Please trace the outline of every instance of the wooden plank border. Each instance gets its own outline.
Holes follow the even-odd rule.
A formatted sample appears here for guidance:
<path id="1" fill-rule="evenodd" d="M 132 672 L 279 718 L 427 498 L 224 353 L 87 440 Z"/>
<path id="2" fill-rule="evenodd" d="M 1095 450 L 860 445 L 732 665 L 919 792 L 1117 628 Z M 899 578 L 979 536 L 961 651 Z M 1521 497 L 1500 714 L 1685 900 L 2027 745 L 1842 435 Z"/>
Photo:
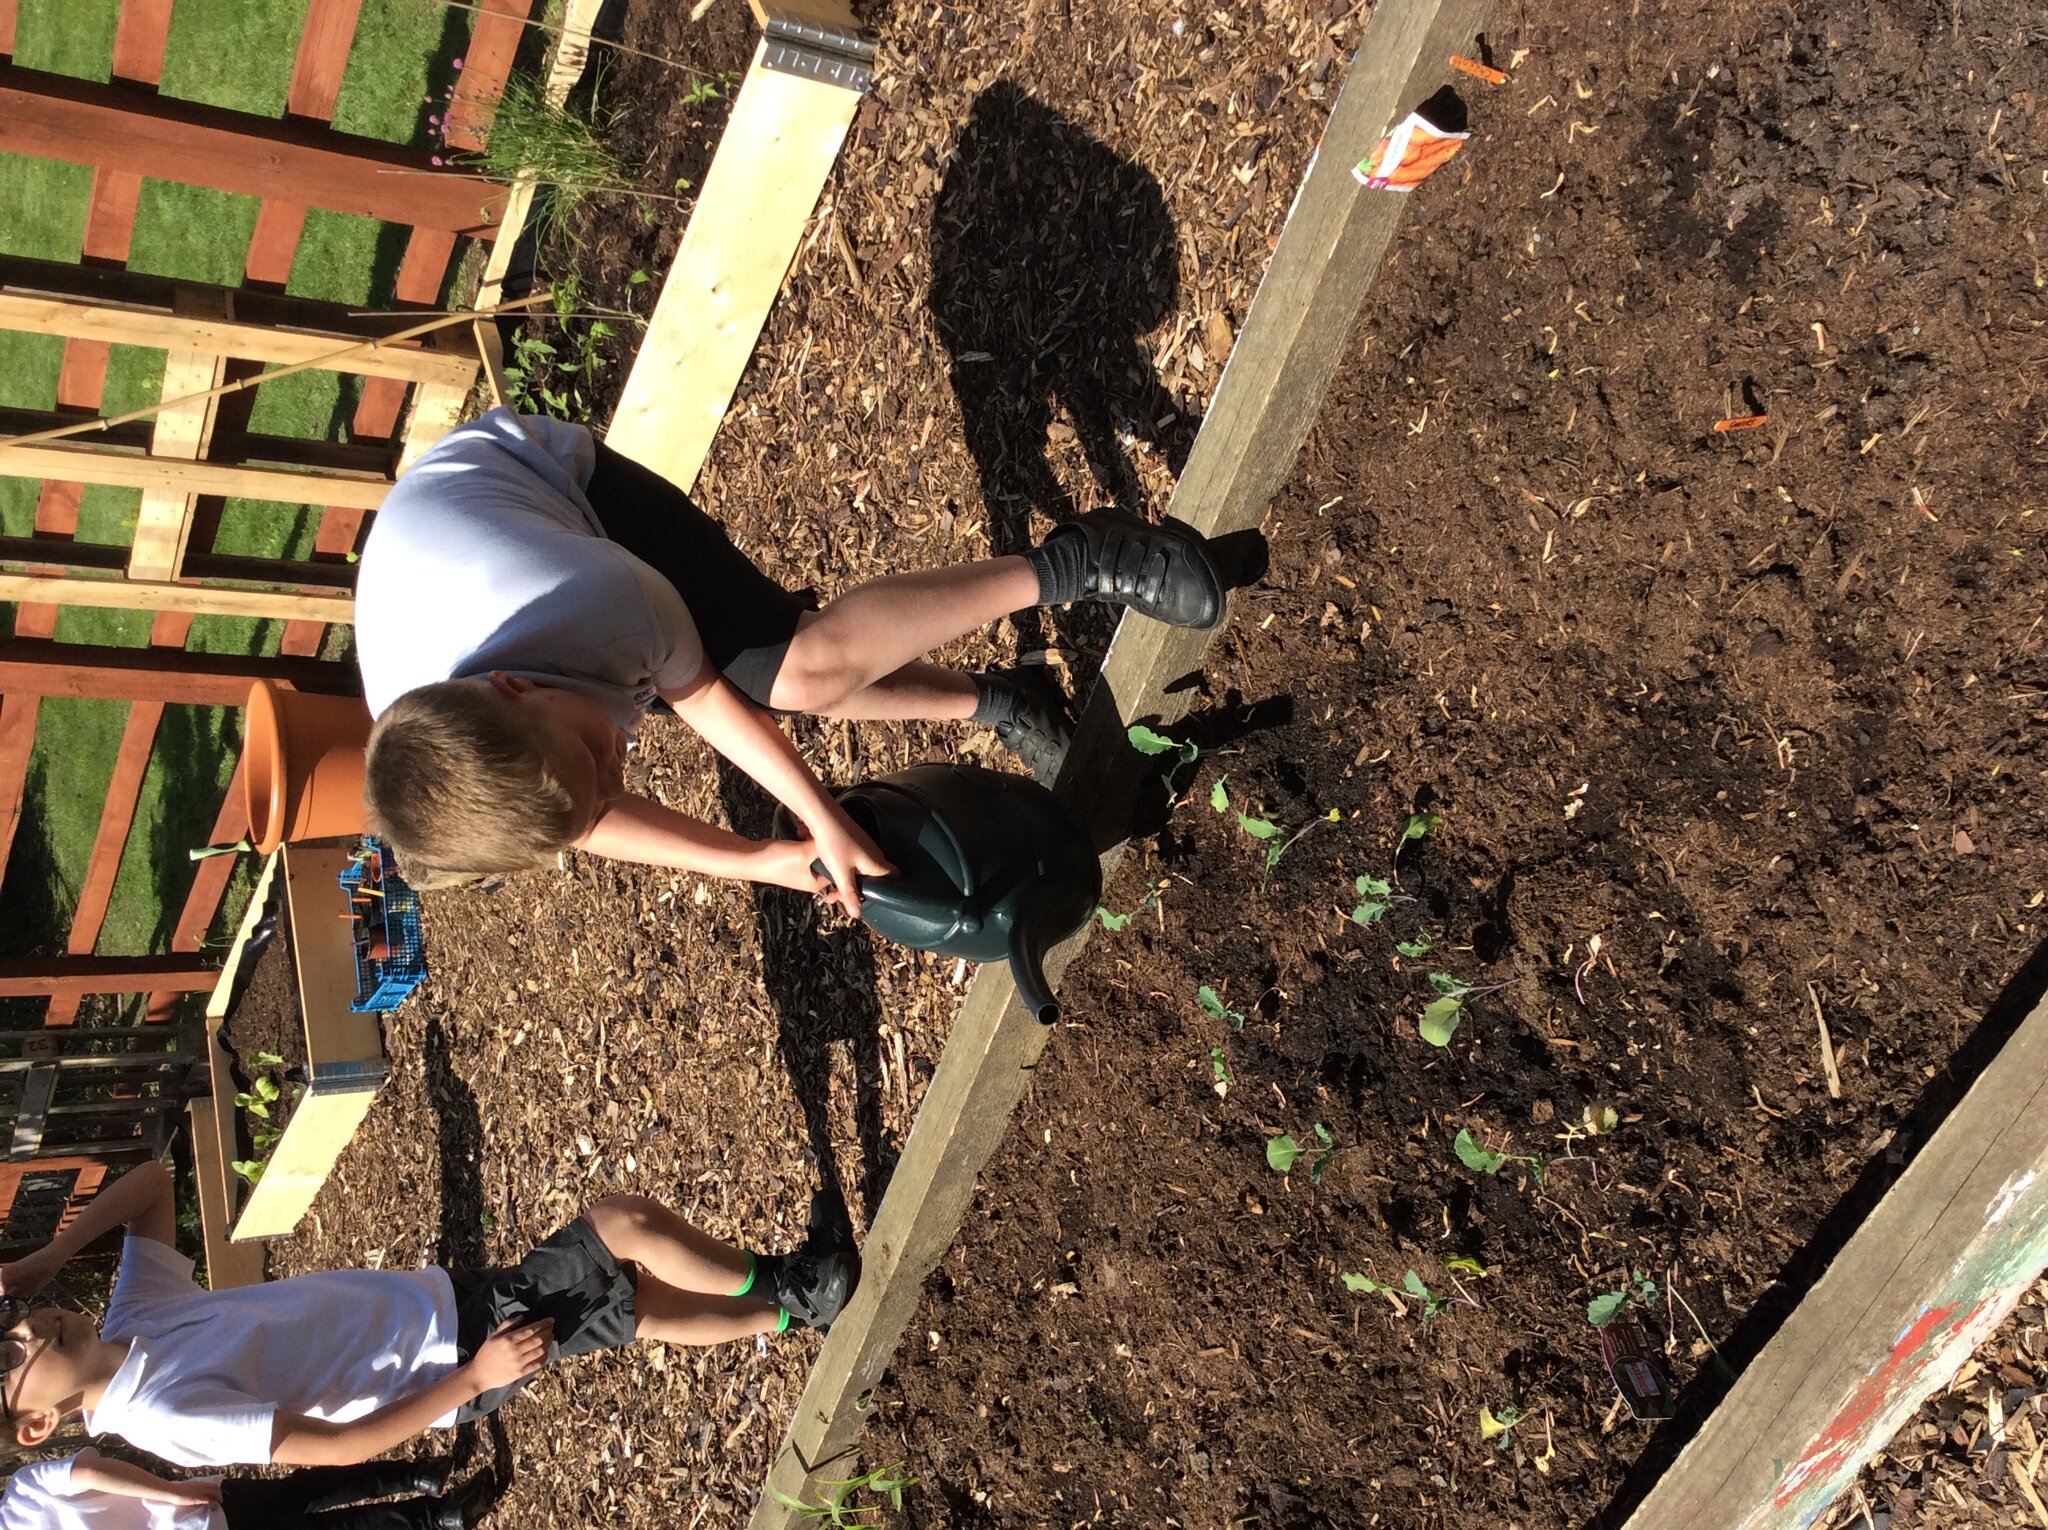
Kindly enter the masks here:
<path id="1" fill-rule="evenodd" d="M 1349 175 L 1389 125 L 1445 82 L 1451 54 L 1467 52 L 1488 11 L 1486 0 L 1382 0 L 1376 8 L 1172 499 L 1171 513 L 1213 537 L 1256 528 L 1319 412 L 1360 304 L 1409 199 L 1402 193 L 1363 190 Z M 751 1530 L 794 1530 L 807 1521 L 775 1495 L 816 1503 L 821 1480 L 846 1477 L 862 1414 L 921 1298 L 923 1280 L 955 1239 L 982 1167 L 1001 1141 L 1050 1033 L 1020 1005 L 1006 964 L 978 969 L 863 1251 L 864 1281 L 826 1341 L 754 1508 Z M 1185 710 L 1186 692 L 1168 694 L 1167 684 L 1198 667 L 1213 636 L 1129 618 L 1120 623 L 1100 680 L 1091 692 L 1059 790 L 1102 833 L 1120 832 L 1134 757 L 1123 736 L 1125 718 L 1172 719 Z M 1054 984 L 1088 939 L 1086 928 L 1046 963 Z"/>
<path id="2" fill-rule="evenodd" d="M 1624 1530 L 1796 1530 L 1814 1522 L 1878 1449 L 2002 1322 L 2048 1264 L 2048 997 L 2040 1000 L 1925 1144 L 1630 1517 Z"/>
<path id="3" fill-rule="evenodd" d="M 693 485 L 731 401 L 851 126 L 862 92 L 824 79 L 768 67 L 773 39 L 763 39 L 741 87 L 607 433 L 606 444 L 687 490 Z M 847 33 L 858 29 L 850 11 L 835 0 L 812 0 L 809 8 L 838 14 Z"/>

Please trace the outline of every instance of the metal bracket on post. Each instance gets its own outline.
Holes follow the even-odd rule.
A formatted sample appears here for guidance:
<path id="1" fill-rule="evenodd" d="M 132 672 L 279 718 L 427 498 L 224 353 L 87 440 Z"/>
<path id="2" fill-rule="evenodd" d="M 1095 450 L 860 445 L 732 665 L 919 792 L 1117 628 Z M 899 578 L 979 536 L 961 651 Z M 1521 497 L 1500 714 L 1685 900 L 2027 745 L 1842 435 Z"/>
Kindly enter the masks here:
<path id="1" fill-rule="evenodd" d="M 765 17 L 761 66 L 768 71 L 800 75 L 864 94 L 872 88 L 875 45 L 871 36 L 795 18 L 770 10 Z"/>

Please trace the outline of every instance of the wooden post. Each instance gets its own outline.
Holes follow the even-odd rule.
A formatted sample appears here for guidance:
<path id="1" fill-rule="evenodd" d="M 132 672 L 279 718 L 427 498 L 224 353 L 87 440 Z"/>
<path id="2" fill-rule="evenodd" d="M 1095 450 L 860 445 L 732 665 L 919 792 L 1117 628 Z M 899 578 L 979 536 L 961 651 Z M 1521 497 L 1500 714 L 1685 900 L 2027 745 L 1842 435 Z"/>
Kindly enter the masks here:
<path id="1" fill-rule="evenodd" d="M 417 323 L 433 311 L 422 304 L 402 304 L 376 316 L 352 313 L 345 305 L 139 274 L 0 255 L 0 327 L 154 349 L 203 351 L 276 365 L 303 364 Z M 445 350 L 431 337 L 335 359 L 332 371 L 407 381 L 459 382 L 473 364 L 462 353 Z"/>
<path id="2" fill-rule="evenodd" d="M 474 175 L 433 167 L 427 152 L 289 120 L 272 121 L 166 97 L 148 88 L 118 82 L 105 84 L 34 71 L 0 61 L 0 149 L 135 175 L 169 175 L 181 182 L 247 195 L 308 202 L 326 209 L 398 223 L 486 236 L 495 231 L 505 188 Z"/>
<path id="3" fill-rule="evenodd" d="M 347 592 L 321 593 L 244 589 L 172 583 L 23 574 L 0 574 L 0 602 L 30 602 L 102 609 L 174 611 L 195 615 L 209 614 L 330 623 L 352 621 L 353 596 Z"/>
<path id="4" fill-rule="evenodd" d="M 1401 193 L 1363 190 L 1349 175 L 1390 123 L 1433 91 L 1448 75 L 1448 57 L 1467 50 L 1487 12 L 1486 0 L 1380 0 L 1174 495 L 1171 513 L 1213 536 L 1256 527 L 1318 413 L 1363 296 L 1408 199 Z M 1001 1140 L 1050 1034 L 1020 1005 L 1006 964 L 977 970 L 866 1244 L 862 1284 L 825 1342 L 754 1511 L 751 1530 L 796 1530 L 806 1519 L 773 1495 L 816 1503 L 821 1479 L 844 1478 L 868 1395 L 879 1382 L 921 1297 L 923 1280 L 955 1238 L 980 1171 Z M 1167 694 L 1166 684 L 1199 666 L 1212 636 L 1127 616 L 1120 624 L 1059 782 L 1062 795 L 1099 829 L 1118 829 L 1134 756 L 1125 740 L 1124 718 L 1180 716 L 1188 693 Z M 1046 962 L 1054 982 L 1086 942 L 1086 928 Z"/>
<path id="5" fill-rule="evenodd" d="M 606 444 L 687 490 L 700 470 L 838 155 L 866 82 L 852 55 L 780 40 L 772 30 L 759 47 L 732 111 L 613 418 Z M 850 86 L 819 72 L 799 73 L 769 66 L 771 55 L 784 59 L 828 58 L 845 62 Z M 854 46 L 855 26 L 841 5 L 814 0 L 812 5 L 844 16 L 845 28 L 835 36 Z"/>
<path id="6" fill-rule="evenodd" d="M 303 691 L 330 694 L 358 694 L 360 682 L 353 664 L 300 658 L 271 659 L 197 653 L 163 648 L 129 648 L 28 639 L 0 639 L 0 692 L 23 695 L 235 707 L 244 706 L 251 685 L 262 678 Z"/>
<path id="7" fill-rule="evenodd" d="M 149 489 L 168 489 L 181 493 L 237 496 L 289 504 L 328 503 L 374 510 L 391 488 L 389 478 L 327 471 L 301 473 L 277 469 L 205 462 L 174 461 L 59 443 L 50 445 L 0 446 L 0 474 Z"/>
<path id="8" fill-rule="evenodd" d="M 142 491 L 127 570 L 130 579 L 174 580 L 180 572 L 198 500 L 197 493 L 154 483 Z M 156 416 L 148 455 L 155 460 L 196 461 L 207 457 L 219 399 L 202 397 L 198 402 L 167 408 Z M 166 354 L 160 397 L 167 401 L 205 393 L 221 384 L 226 358 L 202 350 L 174 350 Z"/>
<path id="9" fill-rule="evenodd" d="M 2048 1264 L 2048 1000 L 2041 1001 L 1986 1068 L 1627 1522 L 1625 1530 L 1795 1530 L 1813 1523 L 1867 1462 L 2000 1324 Z"/>
<path id="10" fill-rule="evenodd" d="M 134 957 L 70 956 L 55 958 L 0 959 L 0 997 L 25 997 L 154 991 L 208 992 L 214 985 L 216 970 L 204 957 L 196 954 Z"/>

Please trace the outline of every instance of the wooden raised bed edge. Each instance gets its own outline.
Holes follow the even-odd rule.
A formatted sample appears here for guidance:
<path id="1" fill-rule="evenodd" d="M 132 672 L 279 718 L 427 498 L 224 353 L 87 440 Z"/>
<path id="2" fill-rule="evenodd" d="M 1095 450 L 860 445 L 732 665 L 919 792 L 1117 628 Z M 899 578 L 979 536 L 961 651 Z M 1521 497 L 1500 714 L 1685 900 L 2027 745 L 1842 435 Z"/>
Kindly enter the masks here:
<path id="1" fill-rule="evenodd" d="M 1721 1349 L 1740 1376 L 1726 1388 L 1704 1370 L 1683 1398 L 1679 1417 L 1649 1445 L 1599 1523 L 1634 1530 L 1788 1530 L 1811 1523 L 2011 1310 L 2048 1262 L 2048 943 L 2044 942 L 2006 986 L 1977 1028 L 1894 1134 L 1913 1154 L 1902 1169 L 1884 1156 L 1872 1162 Z"/>
<path id="2" fill-rule="evenodd" d="M 1360 303 L 1405 207 L 1402 193 L 1364 191 L 1349 175 L 1390 124 L 1447 79 L 1451 54 L 1465 52 L 1488 13 L 1485 0 L 1381 0 L 1370 23 L 1172 499 L 1171 513 L 1213 537 L 1254 530 L 1289 472 L 1335 373 Z M 806 1517 L 781 1499 L 817 1502 L 821 1479 L 844 1478 L 871 1389 L 879 1382 L 920 1300 L 925 1278 L 956 1237 L 980 1171 L 999 1144 L 1050 1034 L 1019 1003 L 1007 965 L 981 966 L 969 989 L 863 1252 L 863 1283 L 827 1338 L 754 1510 L 751 1530 L 794 1530 Z M 1060 787 L 1099 833 L 1120 834 L 1127 791 L 1101 790 L 1105 782 L 1134 780 L 1124 719 L 1173 720 L 1186 710 L 1186 691 L 1169 695 L 1167 684 L 1198 667 L 1213 635 L 1125 619 L 1084 710 Z M 1088 938 L 1086 928 L 1046 962 L 1054 985 Z"/>

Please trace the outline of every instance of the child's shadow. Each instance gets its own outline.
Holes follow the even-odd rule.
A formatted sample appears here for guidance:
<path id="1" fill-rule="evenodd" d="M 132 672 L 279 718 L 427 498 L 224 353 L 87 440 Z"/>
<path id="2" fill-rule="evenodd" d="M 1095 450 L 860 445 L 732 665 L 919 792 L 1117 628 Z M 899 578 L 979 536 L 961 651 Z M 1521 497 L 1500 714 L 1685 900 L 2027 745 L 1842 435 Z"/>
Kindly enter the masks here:
<path id="1" fill-rule="evenodd" d="M 933 271 L 928 300 L 935 327 L 950 356 L 950 374 L 981 483 L 995 553 L 1013 553 L 1031 544 L 1029 517 L 1035 508 L 1057 521 L 1075 512 L 1047 457 L 1056 406 L 1064 406 L 1094 478 L 1114 504 L 1142 515 L 1145 497 L 1124 443 L 1150 442 L 1178 477 L 1199 424 L 1161 384 L 1142 338 L 1177 306 L 1179 257 L 1177 235 L 1157 180 L 1009 82 L 998 82 L 978 95 L 934 202 L 930 231 Z M 1033 614 L 1020 618 L 1020 636 L 1044 640 Z"/>
<path id="2" fill-rule="evenodd" d="M 480 1110 L 473 1090 L 455 1070 L 449 1038 L 439 1017 L 426 1022 L 422 1051 L 424 1081 L 429 1104 L 437 1120 L 440 1179 L 440 1226 L 434 1261 L 444 1269 L 480 1270 L 488 1267 L 483 1189 L 479 1163 L 484 1147 Z M 494 1412 L 483 1421 L 491 1441 L 492 1483 L 484 1502 L 495 1503 L 508 1491 L 514 1476 L 513 1458 L 504 1424 Z M 472 1421 L 456 1428 L 453 1453 L 460 1470 L 466 1470 L 479 1457 L 478 1425 Z"/>
<path id="3" fill-rule="evenodd" d="M 899 1153 L 883 1121 L 880 1058 L 880 1010 L 873 943 L 864 927 L 823 928 L 818 908 L 807 894 L 759 884 L 753 888 L 760 926 L 764 982 L 779 1021 L 779 1045 L 819 1168 L 825 1212 L 842 1232 L 850 1228 L 843 1179 L 833 1143 L 830 1112 L 831 1044 L 846 1043 L 855 1079 L 854 1117 L 861 1158 L 859 1195 L 870 1226 Z M 757 839 L 770 834 L 775 804 L 749 779 L 721 759 L 717 763 L 721 803 L 734 831 Z"/>

